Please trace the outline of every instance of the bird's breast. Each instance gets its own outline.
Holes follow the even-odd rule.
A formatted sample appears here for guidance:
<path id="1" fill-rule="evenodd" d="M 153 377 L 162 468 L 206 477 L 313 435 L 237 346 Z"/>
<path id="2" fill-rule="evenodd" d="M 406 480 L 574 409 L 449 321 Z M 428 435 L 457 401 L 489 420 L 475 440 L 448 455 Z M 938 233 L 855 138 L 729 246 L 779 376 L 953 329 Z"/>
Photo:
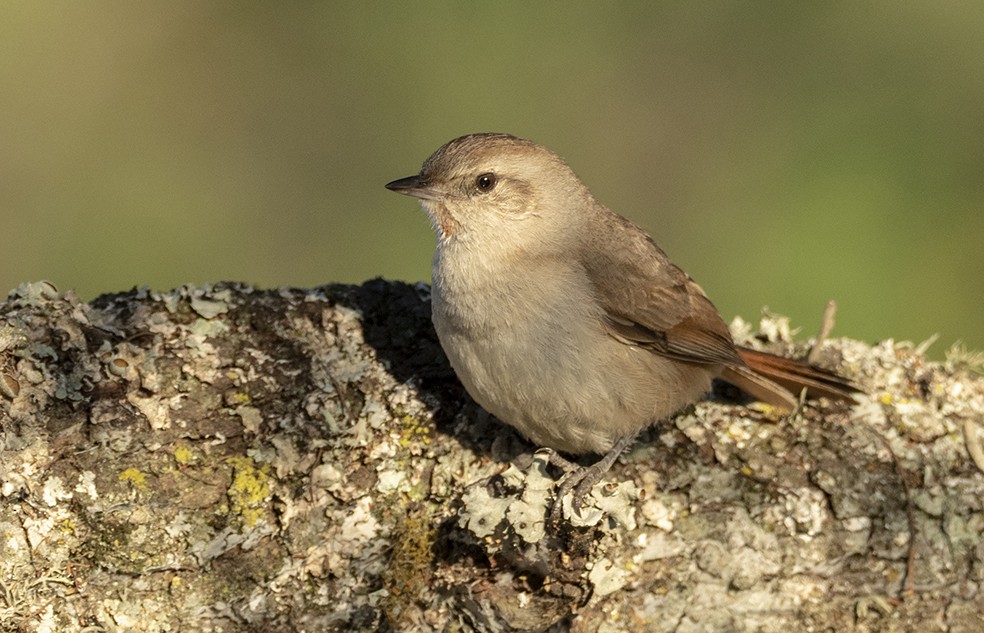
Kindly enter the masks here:
<path id="1" fill-rule="evenodd" d="M 433 319 L 439 335 L 445 332 L 477 337 L 503 336 L 533 345 L 545 344 L 551 339 L 571 336 L 573 328 L 596 327 L 600 322 L 601 310 L 582 269 L 576 263 L 557 258 L 528 259 L 490 256 L 485 252 L 463 251 L 439 252 L 435 256 L 432 272 Z"/>

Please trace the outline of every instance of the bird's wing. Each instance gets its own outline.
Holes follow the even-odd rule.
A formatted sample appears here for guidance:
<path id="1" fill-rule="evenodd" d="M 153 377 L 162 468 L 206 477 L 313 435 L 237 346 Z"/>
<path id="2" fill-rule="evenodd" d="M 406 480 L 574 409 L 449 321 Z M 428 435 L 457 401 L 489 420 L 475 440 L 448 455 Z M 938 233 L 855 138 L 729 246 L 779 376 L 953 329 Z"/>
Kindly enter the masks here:
<path id="1" fill-rule="evenodd" d="M 727 327 L 716 309 L 697 284 L 668 258 L 646 233 L 620 216 L 606 214 L 606 221 L 623 224 L 620 231 L 596 231 L 599 240 L 608 235 L 617 235 L 628 243 L 594 245 L 584 252 L 592 254 L 582 257 L 586 273 L 604 310 L 605 323 L 612 336 L 626 343 L 646 348 L 665 356 L 688 362 L 731 365 L 743 365 Z"/>

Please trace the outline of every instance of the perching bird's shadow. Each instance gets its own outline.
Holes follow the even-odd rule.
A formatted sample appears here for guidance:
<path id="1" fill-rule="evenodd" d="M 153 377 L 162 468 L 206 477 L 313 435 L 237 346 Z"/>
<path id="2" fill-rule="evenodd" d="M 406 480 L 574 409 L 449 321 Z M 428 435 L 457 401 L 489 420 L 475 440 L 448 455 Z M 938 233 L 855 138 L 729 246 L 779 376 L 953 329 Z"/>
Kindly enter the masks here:
<path id="1" fill-rule="evenodd" d="M 378 358 L 398 381 L 413 385 L 421 399 L 432 408 L 438 432 L 451 434 L 466 447 L 480 454 L 490 454 L 493 440 L 499 438 L 504 441 L 497 442 L 496 459 L 509 459 L 532 448 L 510 428 L 486 414 L 472 401 L 458 381 L 441 347 L 431 321 L 430 288 L 424 284 L 411 285 L 377 278 L 366 282 L 359 286 L 333 285 L 325 288 L 327 295 L 340 304 L 361 312 L 365 342 L 375 350 Z M 461 424 L 458 414 L 463 412 L 469 419 L 467 424 Z"/>

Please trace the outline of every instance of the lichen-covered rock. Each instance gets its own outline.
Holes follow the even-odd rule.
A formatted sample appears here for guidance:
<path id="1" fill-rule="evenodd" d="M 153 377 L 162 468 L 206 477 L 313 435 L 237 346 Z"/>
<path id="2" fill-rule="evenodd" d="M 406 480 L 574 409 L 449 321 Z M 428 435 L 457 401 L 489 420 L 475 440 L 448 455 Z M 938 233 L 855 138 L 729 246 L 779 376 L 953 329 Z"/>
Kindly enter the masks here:
<path id="1" fill-rule="evenodd" d="M 0 306 L 0 631 L 509 631 L 574 630 L 579 631 L 984 630 L 984 477 L 970 456 L 980 451 L 984 382 L 959 360 L 933 364 L 910 344 L 831 340 L 817 350 L 820 363 L 848 375 L 864 390 L 856 405 L 810 402 L 789 419 L 775 419 L 768 410 L 720 399 L 702 402 L 644 435 L 596 488 L 584 510 L 551 523 L 555 472 L 543 455 L 520 459 L 533 448 L 467 400 L 444 359 L 430 325 L 427 287 L 375 281 L 363 285 L 262 291 L 238 283 L 107 295 L 87 304 L 45 282 L 21 285 Z M 736 338 L 788 354 L 805 355 L 809 342 L 794 343 L 787 320 L 768 316 L 756 333 L 744 321 L 732 324 Z"/>

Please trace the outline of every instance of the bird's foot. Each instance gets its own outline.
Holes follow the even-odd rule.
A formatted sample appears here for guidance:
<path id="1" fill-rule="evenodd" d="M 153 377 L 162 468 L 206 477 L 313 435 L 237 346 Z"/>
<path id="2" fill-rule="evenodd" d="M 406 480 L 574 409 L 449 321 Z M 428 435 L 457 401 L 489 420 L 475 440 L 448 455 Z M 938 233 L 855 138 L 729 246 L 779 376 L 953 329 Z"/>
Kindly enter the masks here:
<path id="1" fill-rule="evenodd" d="M 571 512 L 579 515 L 584 503 L 585 496 L 589 495 L 594 486 L 602 479 L 621 453 L 634 441 L 635 435 L 621 438 L 596 464 L 585 467 L 568 460 L 549 448 L 549 462 L 563 470 L 564 474 L 561 479 L 551 508 L 550 517 L 552 522 L 558 523 L 563 513 L 564 501 L 568 494 L 572 494 L 571 503 Z"/>

